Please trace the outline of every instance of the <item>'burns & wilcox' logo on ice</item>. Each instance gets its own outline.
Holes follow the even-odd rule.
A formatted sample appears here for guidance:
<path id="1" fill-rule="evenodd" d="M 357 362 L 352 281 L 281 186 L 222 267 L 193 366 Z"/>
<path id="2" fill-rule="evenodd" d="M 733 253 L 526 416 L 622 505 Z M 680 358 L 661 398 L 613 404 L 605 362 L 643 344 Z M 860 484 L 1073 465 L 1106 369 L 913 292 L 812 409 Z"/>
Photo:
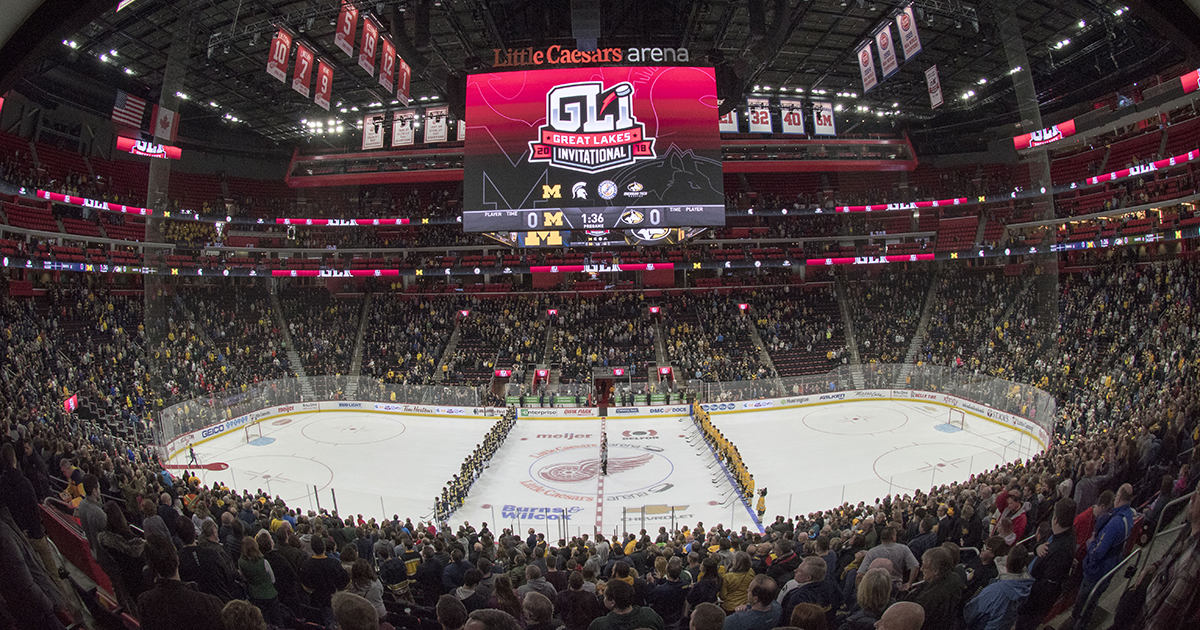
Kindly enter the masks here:
<path id="1" fill-rule="evenodd" d="M 631 164 L 640 159 L 654 159 L 656 155 L 654 149 L 655 138 L 646 138 L 644 127 L 633 115 L 633 85 L 624 81 L 605 90 L 602 82 L 581 82 L 556 86 L 547 93 L 547 123 L 539 128 L 539 139 L 530 143 L 529 162 L 547 162 L 552 166 L 587 173 L 596 173 Z"/>

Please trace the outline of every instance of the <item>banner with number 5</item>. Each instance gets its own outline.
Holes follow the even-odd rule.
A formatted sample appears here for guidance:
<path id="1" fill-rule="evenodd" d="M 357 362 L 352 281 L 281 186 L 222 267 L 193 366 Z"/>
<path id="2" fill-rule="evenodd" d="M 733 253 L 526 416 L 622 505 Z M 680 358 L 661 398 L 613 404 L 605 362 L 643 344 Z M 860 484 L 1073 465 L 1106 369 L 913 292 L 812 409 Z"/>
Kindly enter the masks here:
<path id="1" fill-rule="evenodd" d="M 291 88 L 305 97 L 310 96 L 310 86 L 314 57 L 313 51 L 304 42 L 297 42 L 296 64 Z"/>
<path id="2" fill-rule="evenodd" d="M 286 82 L 286 77 L 292 41 L 292 36 L 286 29 L 281 27 L 274 38 L 270 47 L 270 55 L 266 69 L 267 73 L 282 82 Z"/>
<path id="3" fill-rule="evenodd" d="M 318 63 L 318 71 L 316 91 L 314 99 L 315 103 L 329 112 L 331 96 L 333 76 L 333 70 L 331 65 L 324 59 L 320 59 Z"/>
<path id="4" fill-rule="evenodd" d="M 772 133 L 772 128 L 771 116 L 769 108 L 769 101 L 766 99 L 747 99 L 749 119 L 749 131 L 752 133 Z"/>
<path id="5" fill-rule="evenodd" d="M 352 4 L 346 0 L 343 1 L 337 25 L 334 44 L 348 56 L 352 57 L 354 44 L 355 32 L 357 27 L 358 9 Z"/>

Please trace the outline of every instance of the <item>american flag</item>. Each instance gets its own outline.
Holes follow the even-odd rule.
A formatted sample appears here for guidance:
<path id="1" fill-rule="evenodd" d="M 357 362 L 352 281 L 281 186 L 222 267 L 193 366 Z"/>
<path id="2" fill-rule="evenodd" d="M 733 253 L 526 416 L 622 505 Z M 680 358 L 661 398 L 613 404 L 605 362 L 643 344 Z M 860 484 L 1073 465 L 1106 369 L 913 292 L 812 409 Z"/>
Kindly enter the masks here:
<path id="1" fill-rule="evenodd" d="M 136 129 L 142 129 L 142 122 L 147 103 L 145 100 L 129 95 L 123 91 L 118 90 L 111 117 L 114 122 Z"/>

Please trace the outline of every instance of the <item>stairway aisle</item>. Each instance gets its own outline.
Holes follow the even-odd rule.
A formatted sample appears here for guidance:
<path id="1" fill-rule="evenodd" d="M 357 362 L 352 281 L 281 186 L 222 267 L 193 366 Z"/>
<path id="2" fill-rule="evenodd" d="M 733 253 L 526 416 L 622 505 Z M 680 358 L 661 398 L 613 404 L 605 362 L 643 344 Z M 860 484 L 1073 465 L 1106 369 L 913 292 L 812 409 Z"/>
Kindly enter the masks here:
<path id="1" fill-rule="evenodd" d="M 926 297 L 918 327 L 912 338 L 900 372 L 893 383 L 893 387 L 899 389 L 903 388 L 923 345 L 925 335 L 927 332 L 933 304 L 936 298 L 939 279 L 941 269 L 934 271 Z"/>
<path id="2" fill-rule="evenodd" d="M 361 373 L 364 337 L 373 298 L 373 293 L 367 293 L 360 316 L 360 325 L 356 337 L 355 347 L 348 375 L 348 380 L 345 391 L 346 399 L 353 400 L 357 393 Z"/>
<path id="3" fill-rule="evenodd" d="M 281 331 L 286 350 L 286 354 L 291 370 L 299 380 L 303 399 L 310 401 L 316 399 L 316 394 L 308 378 L 299 355 L 295 350 L 277 293 L 277 283 L 272 281 L 271 285 L 270 296 L 272 308 Z"/>
<path id="4" fill-rule="evenodd" d="M 845 335 L 845 340 L 850 351 L 850 367 L 853 383 L 856 389 L 863 389 L 864 381 L 861 362 L 854 330 L 853 320 L 847 297 L 846 284 L 842 273 L 835 273 L 835 289 L 839 307 L 843 320 Z"/>

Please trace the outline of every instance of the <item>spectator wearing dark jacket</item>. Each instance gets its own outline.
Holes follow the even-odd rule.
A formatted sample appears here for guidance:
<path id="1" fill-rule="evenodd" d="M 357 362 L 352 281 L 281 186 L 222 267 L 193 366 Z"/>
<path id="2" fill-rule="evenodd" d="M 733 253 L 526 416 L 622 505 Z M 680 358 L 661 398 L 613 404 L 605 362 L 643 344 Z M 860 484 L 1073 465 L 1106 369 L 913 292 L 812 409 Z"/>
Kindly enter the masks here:
<path id="1" fill-rule="evenodd" d="M 224 628 L 221 616 L 222 604 L 219 599 L 181 581 L 178 571 L 178 560 L 174 546 L 169 540 L 159 534 L 150 534 L 146 542 L 145 553 L 149 566 L 157 578 L 155 586 L 138 597 L 141 628 L 145 630 L 211 630 Z"/>
<path id="2" fill-rule="evenodd" d="M 924 583 L 912 591 L 907 599 L 920 605 L 925 613 L 925 619 L 922 630 L 937 630 L 956 627 L 960 616 L 961 603 L 964 586 L 954 569 L 954 562 L 948 550 L 941 547 L 935 547 L 925 552 L 922 558 L 921 570 Z"/>
<path id="3" fill-rule="evenodd" d="M 573 571 L 568 579 L 568 589 L 558 592 L 555 598 L 554 605 L 559 617 L 565 623 L 567 630 L 587 630 L 588 625 L 595 619 L 605 614 L 604 608 L 594 594 L 583 590 L 584 580 L 581 572 Z"/>
<path id="4" fill-rule="evenodd" d="M 1019 610 L 1016 626 L 1017 630 L 1034 630 L 1057 601 L 1070 574 L 1075 553 L 1076 540 L 1073 525 L 1076 508 L 1073 499 L 1063 498 L 1055 504 L 1052 525 L 1052 534 L 1048 541 L 1038 547 L 1028 571 L 1034 580 L 1029 596 Z"/>
<path id="5" fill-rule="evenodd" d="M 659 580 L 649 592 L 646 597 L 647 604 L 662 617 L 666 630 L 674 630 L 679 624 L 686 602 L 687 592 L 684 588 L 680 579 L 682 571 L 682 561 L 677 557 L 673 557 L 668 563 L 665 578 Z"/>

